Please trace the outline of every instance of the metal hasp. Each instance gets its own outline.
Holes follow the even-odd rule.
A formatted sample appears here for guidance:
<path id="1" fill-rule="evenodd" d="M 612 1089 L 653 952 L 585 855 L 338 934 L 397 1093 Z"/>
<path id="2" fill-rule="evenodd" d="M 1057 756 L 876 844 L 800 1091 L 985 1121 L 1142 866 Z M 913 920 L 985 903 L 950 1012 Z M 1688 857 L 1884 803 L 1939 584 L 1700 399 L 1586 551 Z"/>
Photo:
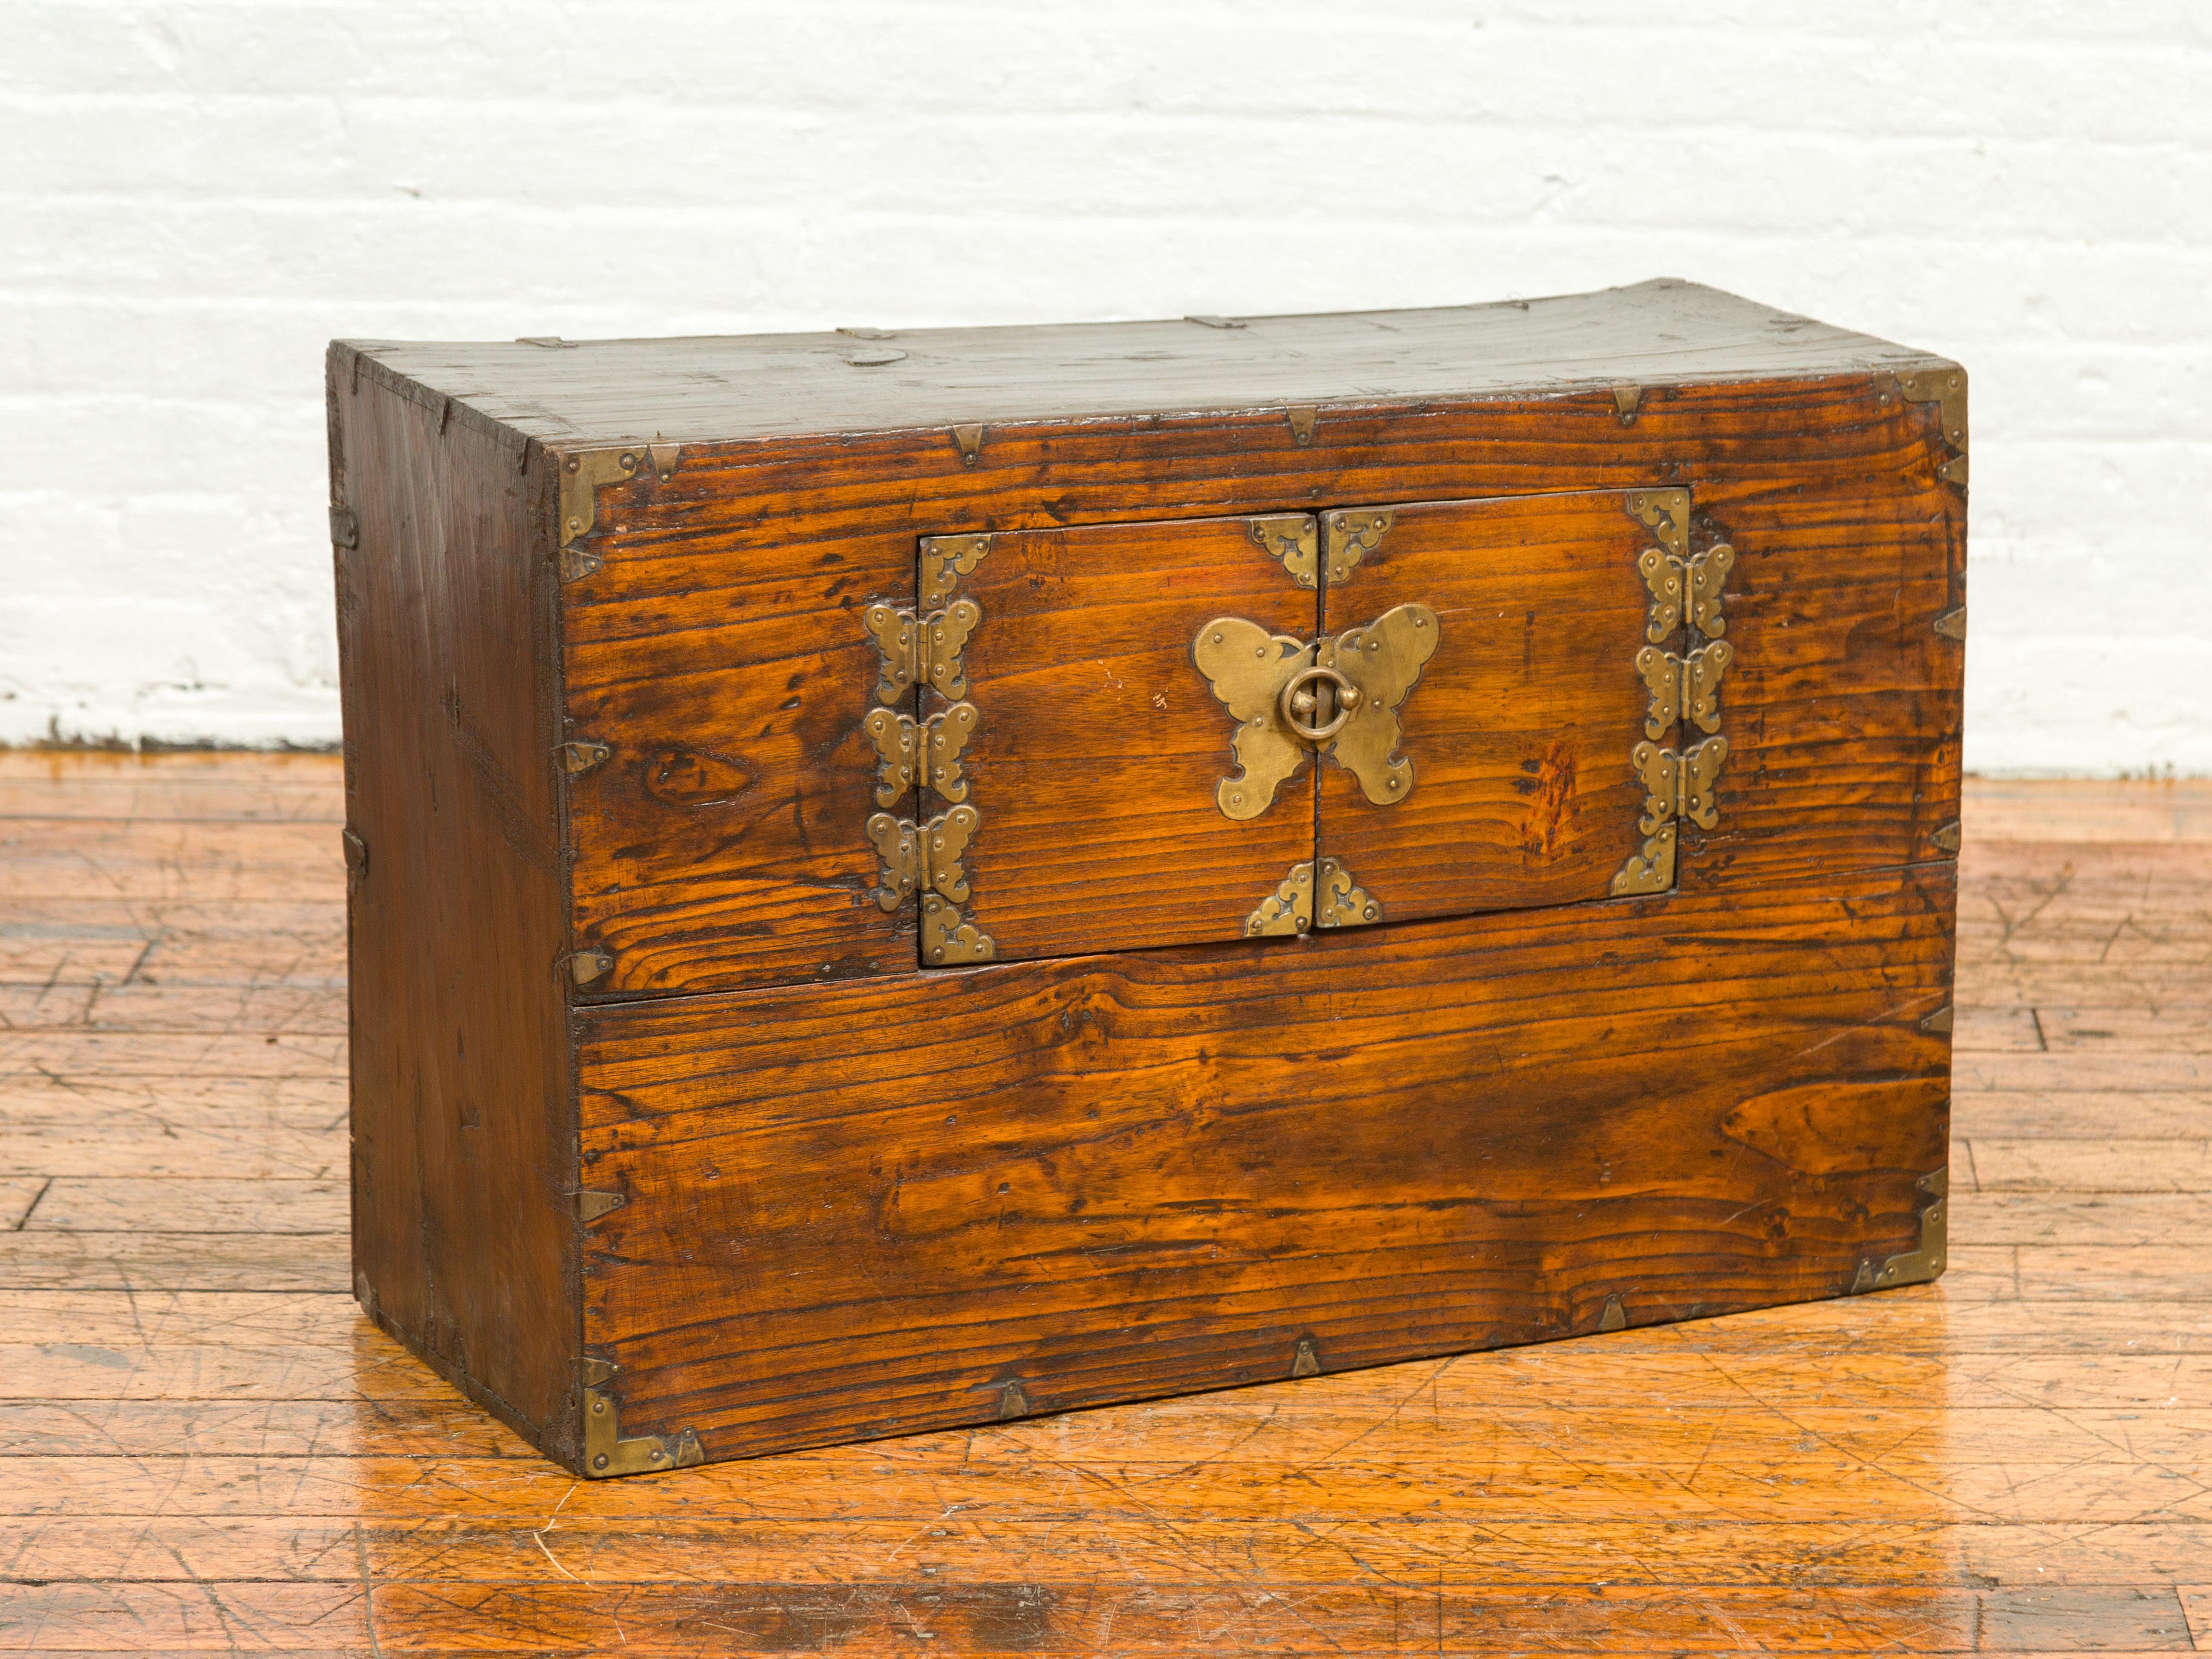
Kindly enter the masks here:
<path id="1" fill-rule="evenodd" d="M 1919 1244 L 1916 1250 L 1892 1256 L 1877 1265 L 1873 1257 L 1862 1258 L 1849 1291 L 1855 1293 L 1930 1281 L 1942 1274 L 1947 1264 L 1948 1230 L 1948 1166 L 1919 1177 L 1915 1187 L 1925 1197 L 1918 1210 Z"/>
<path id="2" fill-rule="evenodd" d="M 1401 733 L 1397 710 L 1411 695 L 1440 641 L 1441 626 L 1430 607 L 1414 603 L 1395 607 L 1365 627 L 1307 643 L 1241 617 L 1219 617 L 1201 626 L 1193 642 L 1193 663 L 1235 722 L 1231 747 L 1237 770 L 1217 783 L 1217 805 L 1231 820 L 1249 820 L 1267 811 L 1282 783 L 1299 771 L 1311 752 L 1353 773 L 1370 801 L 1389 805 L 1411 795 L 1414 780 L 1413 761 L 1396 753 Z"/>
<path id="3" fill-rule="evenodd" d="M 583 1474 L 588 1478 L 603 1478 L 695 1466 L 706 1462 L 703 1447 L 695 1431 L 687 1427 L 672 1437 L 642 1436 L 623 1439 L 619 1431 L 617 1404 L 605 1389 L 618 1368 L 609 1361 L 587 1358 L 580 1362 L 583 1440 Z"/>
<path id="4" fill-rule="evenodd" d="M 1627 492 L 1624 509 L 1650 530 L 1655 544 L 1638 556 L 1638 568 L 1650 595 L 1644 645 L 1633 660 L 1646 690 L 1645 740 L 1632 745 L 1629 762 L 1646 795 L 1638 829 L 1645 839 L 1613 878 L 1610 891 L 1618 897 L 1667 891 L 1674 886 L 1681 820 L 1711 830 L 1717 823 L 1717 779 L 1730 750 L 1721 727 L 1720 686 L 1735 657 L 1734 646 L 1718 637 L 1727 628 L 1721 597 L 1736 554 L 1725 542 L 1690 554 L 1690 492 L 1680 488 Z M 1678 750 L 1662 746 L 1678 724 L 1715 734 Z M 1686 636 L 1680 650 L 1667 648 L 1679 634 Z"/>

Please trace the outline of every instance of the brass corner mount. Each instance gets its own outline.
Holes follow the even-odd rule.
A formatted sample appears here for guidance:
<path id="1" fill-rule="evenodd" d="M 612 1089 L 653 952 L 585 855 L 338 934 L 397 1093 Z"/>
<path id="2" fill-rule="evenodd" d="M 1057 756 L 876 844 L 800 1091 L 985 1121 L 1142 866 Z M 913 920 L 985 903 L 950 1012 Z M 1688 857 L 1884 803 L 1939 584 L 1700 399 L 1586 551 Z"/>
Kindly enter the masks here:
<path id="1" fill-rule="evenodd" d="M 580 1364 L 583 1442 L 582 1472 L 587 1478 L 603 1478 L 696 1466 L 707 1462 L 703 1446 L 696 1431 L 688 1426 L 674 1435 L 623 1437 L 619 1431 L 617 1403 L 606 1389 L 618 1367 L 605 1359 L 586 1358 Z"/>
<path id="2" fill-rule="evenodd" d="M 1940 434 L 1953 453 L 1951 459 L 1937 465 L 1936 477 L 1963 489 L 1969 483 L 1967 380 L 1966 372 L 1955 365 L 1939 365 L 1902 373 L 1885 372 L 1875 376 L 1876 404 L 1886 406 L 1896 402 L 1937 404 Z"/>
<path id="3" fill-rule="evenodd" d="M 1948 1233 L 1948 1165 L 1921 1176 L 1915 1185 L 1924 1199 L 1918 1207 L 1919 1245 L 1915 1250 L 1891 1256 L 1878 1265 L 1873 1257 L 1862 1258 L 1849 1290 L 1854 1293 L 1933 1280 L 1943 1272 L 1947 1264 Z"/>
<path id="4" fill-rule="evenodd" d="M 649 472 L 666 483 L 679 464 L 681 446 L 657 441 L 652 443 L 575 451 L 563 455 L 559 461 L 560 495 L 560 548 L 564 549 L 595 527 L 597 491 L 602 487 L 637 478 Z"/>

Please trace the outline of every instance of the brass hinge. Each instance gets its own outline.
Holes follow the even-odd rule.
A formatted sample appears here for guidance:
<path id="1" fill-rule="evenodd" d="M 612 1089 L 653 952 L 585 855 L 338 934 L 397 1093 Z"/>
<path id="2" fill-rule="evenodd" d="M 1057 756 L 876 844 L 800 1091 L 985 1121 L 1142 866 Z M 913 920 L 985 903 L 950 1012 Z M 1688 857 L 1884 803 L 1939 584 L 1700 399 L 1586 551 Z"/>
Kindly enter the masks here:
<path id="1" fill-rule="evenodd" d="M 1291 405 L 1285 408 L 1285 416 L 1296 443 L 1302 447 L 1310 444 L 1317 422 L 1318 410 L 1315 405 Z"/>
<path id="2" fill-rule="evenodd" d="M 590 985 L 606 976 L 614 966 L 612 956 L 602 951 L 577 951 L 568 957 L 565 964 L 572 981 L 579 987 Z"/>
<path id="3" fill-rule="evenodd" d="M 1617 416 L 1624 426 L 1633 423 L 1641 401 L 1642 389 L 1639 385 L 1621 384 L 1612 387 L 1612 394 L 1616 405 Z"/>
<path id="4" fill-rule="evenodd" d="M 921 894 L 922 951 L 924 961 L 939 965 L 993 960 L 995 943 L 966 921 L 959 908 L 970 895 L 963 861 L 966 850 L 980 830 L 981 816 L 973 805 L 961 805 L 923 824 L 880 811 L 868 819 L 866 831 L 878 856 L 879 875 L 874 896 L 882 909 L 893 912 L 910 895 Z"/>
<path id="5" fill-rule="evenodd" d="M 950 429 L 963 459 L 963 465 L 971 467 L 976 464 L 985 428 L 980 422 L 956 425 Z"/>
<path id="6" fill-rule="evenodd" d="M 1639 556 L 1638 568 L 1650 595 L 1645 636 L 1655 644 L 1663 642 L 1682 624 L 1686 607 L 1690 626 L 1707 637 L 1724 634 L 1726 624 L 1719 598 L 1736 556 L 1729 544 L 1719 543 L 1701 554 L 1686 559 L 1666 555 L 1657 549 L 1648 549 Z"/>
<path id="7" fill-rule="evenodd" d="M 958 757 L 981 719 L 975 705 L 963 702 L 919 722 L 904 714 L 882 708 L 871 712 L 863 724 L 878 755 L 878 779 L 875 793 L 878 806 L 893 807 L 914 789 L 918 776 L 939 796 L 955 803 L 966 800 L 968 787 Z"/>
<path id="8" fill-rule="evenodd" d="M 1640 553 L 1637 566 L 1650 594 L 1644 645 L 1633 661 L 1648 694 L 1644 741 L 1633 745 L 1630 760 L 1647 796 L 1638 829 L 1644 838 L 1613 878 L 1610 892 L 1618 896 L 1664 892 L 1674 885 L 1680 820 L 1710 830 L 1717 824 L 1716 780 L 1729 750 L 1726 738 L 1716 734 L 1678 751 L 1659 744 L 1678 721 L 1715 734 L 1721 725 L 1720 684 L 1735 656 L 1733 645 L 1717 638 L 1726 628 L 1720 599 L 1736 556 L 1724 542 L 1690 556 L 1691 499 L 1686 488 L 1627 491 L 1625 509 L 1650 529 L 1656 544 Z M 1692 643 L 1679 652 L 1663 647 L 1686 624 Z"/>
<path id="9" fill-rule="evenodd" d="M 1929 834 L 1929 842 L 1937 851 L 1955 855 L 1961 850 L 1962 828 L 1960 821 L 1954 820 L 1941 825 Z"/>
<path id="10" fill-rule="evenodd" d="M 1660 739 L 1679 720 L 1692 722 L 1708 733 L 1718 731 L 1720 723 L 1719 684 L 1733 658 L 1733 647 L 1727 641 L 1715 641 L 1682 655 L 1648 645 L 1638 652 L 1635 664 L 1647 687 L 1649 707 L 1644 726 L 1648 738 Z"/>
<path id="11" fill-rule="evenodd" d="M 1247 919 L 1244 931 L 1247 937 L 1284 936 L 1303 933 L 1314 927 L 1339 928 L 1376 924 L 1385 919 L 1382 904 L 1358 884 L 1350 872 L 1336 858 L 1328 858 L 1294 864 L 1284 879 Z"/>
<path id="12" fill-rule="evenodd" d="M 1917 1249 L 1890 1257 L 1878 1266 L 1872 1257 L 1862 1258 L 1850 1291 L 1854 1293 L 1933 1280 L 1945 1270 L 1948 1243 L 1948 1166 L 1920 1177 L 1915 1186 L 1926 1198 L 1918 1208 L 1919 1243 Z"/>
<path id="13" fill-rule="evenodd" d="M 1686 819 L 1707 830 L 1717 824 L 1716 779 L 1729 750 L 1726 738 L 1715 735 L 1680 753 L 1645 742 L 1636 744 L 1631 757 L 1647 795 L 1638 829 L 1646 839 L 1612 879 L 1611 892 L 1617 896 L 1665 891 L 1674 884 L 1680 820 Z"/>
<path id="14" fill-rule="evenodd" d="M 597 492 L 601 487 L 633 479 L 647 469 L 665 483 L 679 463 L 680 446 L 657 442 L 616 448 L 579 451 L 564 456 L 560 465 L 561 547 L 564 548 L 592 531 L 596 522 Z M 570 579 L 564 563 L 563 579 Z"/>
<path id="15" fill-rule="evenodd" d="M 580 1362 L 585 1475 L 593 1479 L 695 1466 L 706 1462 L 703 1447 L 695 1430 L 687 1427 L 672 1437 L 644 1436 L 625 1438 L 619 1432 L 617 1404 L 605 1387 L 613 1377 L 618 1367 L 603 1359 L 587 1358 Z"/>
<path id="16" fill-rule="evenodd" d="M 917 597 L 919 605 L 924 611 L 937 609 L 952 596 L 959 576 L 972 573 L 988 553 L 994 538 L 989 533 L 933 536 L 921 538 Z"/>
<path id="17" fill-rule="evenodd" d="M 878 645 L 880 657 L 877 696 L 883 704 L 895 704 L 918 683 L 929 684 L 948 698 L 958 699 L 965 695 L 966 681 L 960 653 L 981 617 L 981 608 L 973 599 L 960 599 L 947 607 L 917 618 L 912 612 L 880 603 L 869 606 L 863 615 L 864 627 Z"/>
<path id="18" fill-rule="evenodd" d="M 1963 642 L 1967 637 L 1967 607 L 1960 605 L 1941 613 L 1934 620 L 1931 625 L 1934 632 L 1940 635 Z"/>
<path id="19" fill-rule="evenodd" d="M 1964 489 L 1968 485 L 1967 377 L 1964 369 L 1954 367 L 1918 370 L 1901 374 L 1884 373 L 1875 377 L 1877 403 L 1887 406 L 1894 398 L 1907 402 L 1934 402 L 1938 404 L 1941 436 L 1954 453 L 1952 459 L 1936 466 L 1937 478 Z"/>
<path id="20" fill-rule="evenodd" d="M 368 848 L 363 837 L 349 827 L 343 827 L 340 832 L 345 863 L 349 879 L 357 882 L 367 878 L 369 864 Z"/>
<path id="21" fill-rule="evenodd" d="M 1729 751 L 1726 738 L 1714 735 L 1679 753 L 1649 742 L 1639 742 L 1632 751 L 1632 762 L 1647 794 L 1639 830 L 1649 836 L 1670 821 L 1683 818 L 1705 830 L 1716 827 L 1717 806 L 1713 793 L 1718 773 Z"/>

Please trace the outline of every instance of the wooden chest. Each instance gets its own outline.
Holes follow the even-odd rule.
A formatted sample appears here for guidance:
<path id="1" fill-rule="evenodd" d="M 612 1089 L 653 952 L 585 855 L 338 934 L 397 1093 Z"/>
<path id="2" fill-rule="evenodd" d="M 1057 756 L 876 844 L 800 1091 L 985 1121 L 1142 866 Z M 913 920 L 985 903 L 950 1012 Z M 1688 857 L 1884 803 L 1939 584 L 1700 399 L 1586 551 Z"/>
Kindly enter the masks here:
<path id="1" fill-rule="evenodd" d="M 1669 281 L 1554 301 L 1364 315 L 717 339 L 333 346 L 327 381 L 346 720 L 356 1291 L 381 1325 L 572 1469 L 606 1475 L 1681 1319 L 1930 1279 L 1942 1266 L 1964 597 L 1966 376 L 1950 362 Z"/>

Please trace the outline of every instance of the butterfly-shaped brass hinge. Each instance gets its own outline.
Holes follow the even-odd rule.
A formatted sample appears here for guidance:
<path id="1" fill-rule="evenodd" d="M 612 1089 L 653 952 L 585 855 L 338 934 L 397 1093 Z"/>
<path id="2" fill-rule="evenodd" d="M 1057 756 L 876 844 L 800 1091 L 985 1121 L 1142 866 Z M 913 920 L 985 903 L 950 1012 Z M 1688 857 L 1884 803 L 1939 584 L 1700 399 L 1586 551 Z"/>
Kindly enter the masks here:
<path id="1" fill-rule="evenodd" d="M 1721 594 L 1737 556 L 1723 542 L 1691 554 L 1689 490 L 1677 488 L 1630 491 L 1624 499 L 1626 511 L 1649 528 L 1656 544 L 1643 550 L 1637 565 L 1649 593 L 1644 644 L 1633 660 L 1647 694 L 1644 739 L 1633 744 L 1628 758 L 1646 796 L 1638 829 L 1644 839 L 1611 880 L 1615 896 L 1665 892 L 1674 885 L 1680 824 L 1685 820 L 1704 830 L 1717 824 L 1717 779 L 1729 750 L 1721 727 L 1720 686 L 1735 653 L 1734 646 L 1720 636 L 1726 629 Z M 1678 750 L 1662 745 L 1678 724 L 1712 734 Z"/>
<path id="2" fill-rule="evenodd" d="M 1218 781 L 1217 803 L 1224 816 L 1237 821 L 1258 817 L 1272 805 L 1279 788 L 1314 753 L 1352 772 L 1370 801 L 1392 805 L 1411 795 L 1414 781 L 1413 762 L 1396 751 L 1402 735 L 1398 710 L 1410 696 L 1440 641 L 1440 626 L 1435 612 L 1422 604 L 1396 605 L 1363 628 L 1306 642 L 1241 617 L 1220 617 L 1201 626 L 1194 641 L 1193 662 L 1236 724 L 1231 744 L 1237 770 Z"/>

